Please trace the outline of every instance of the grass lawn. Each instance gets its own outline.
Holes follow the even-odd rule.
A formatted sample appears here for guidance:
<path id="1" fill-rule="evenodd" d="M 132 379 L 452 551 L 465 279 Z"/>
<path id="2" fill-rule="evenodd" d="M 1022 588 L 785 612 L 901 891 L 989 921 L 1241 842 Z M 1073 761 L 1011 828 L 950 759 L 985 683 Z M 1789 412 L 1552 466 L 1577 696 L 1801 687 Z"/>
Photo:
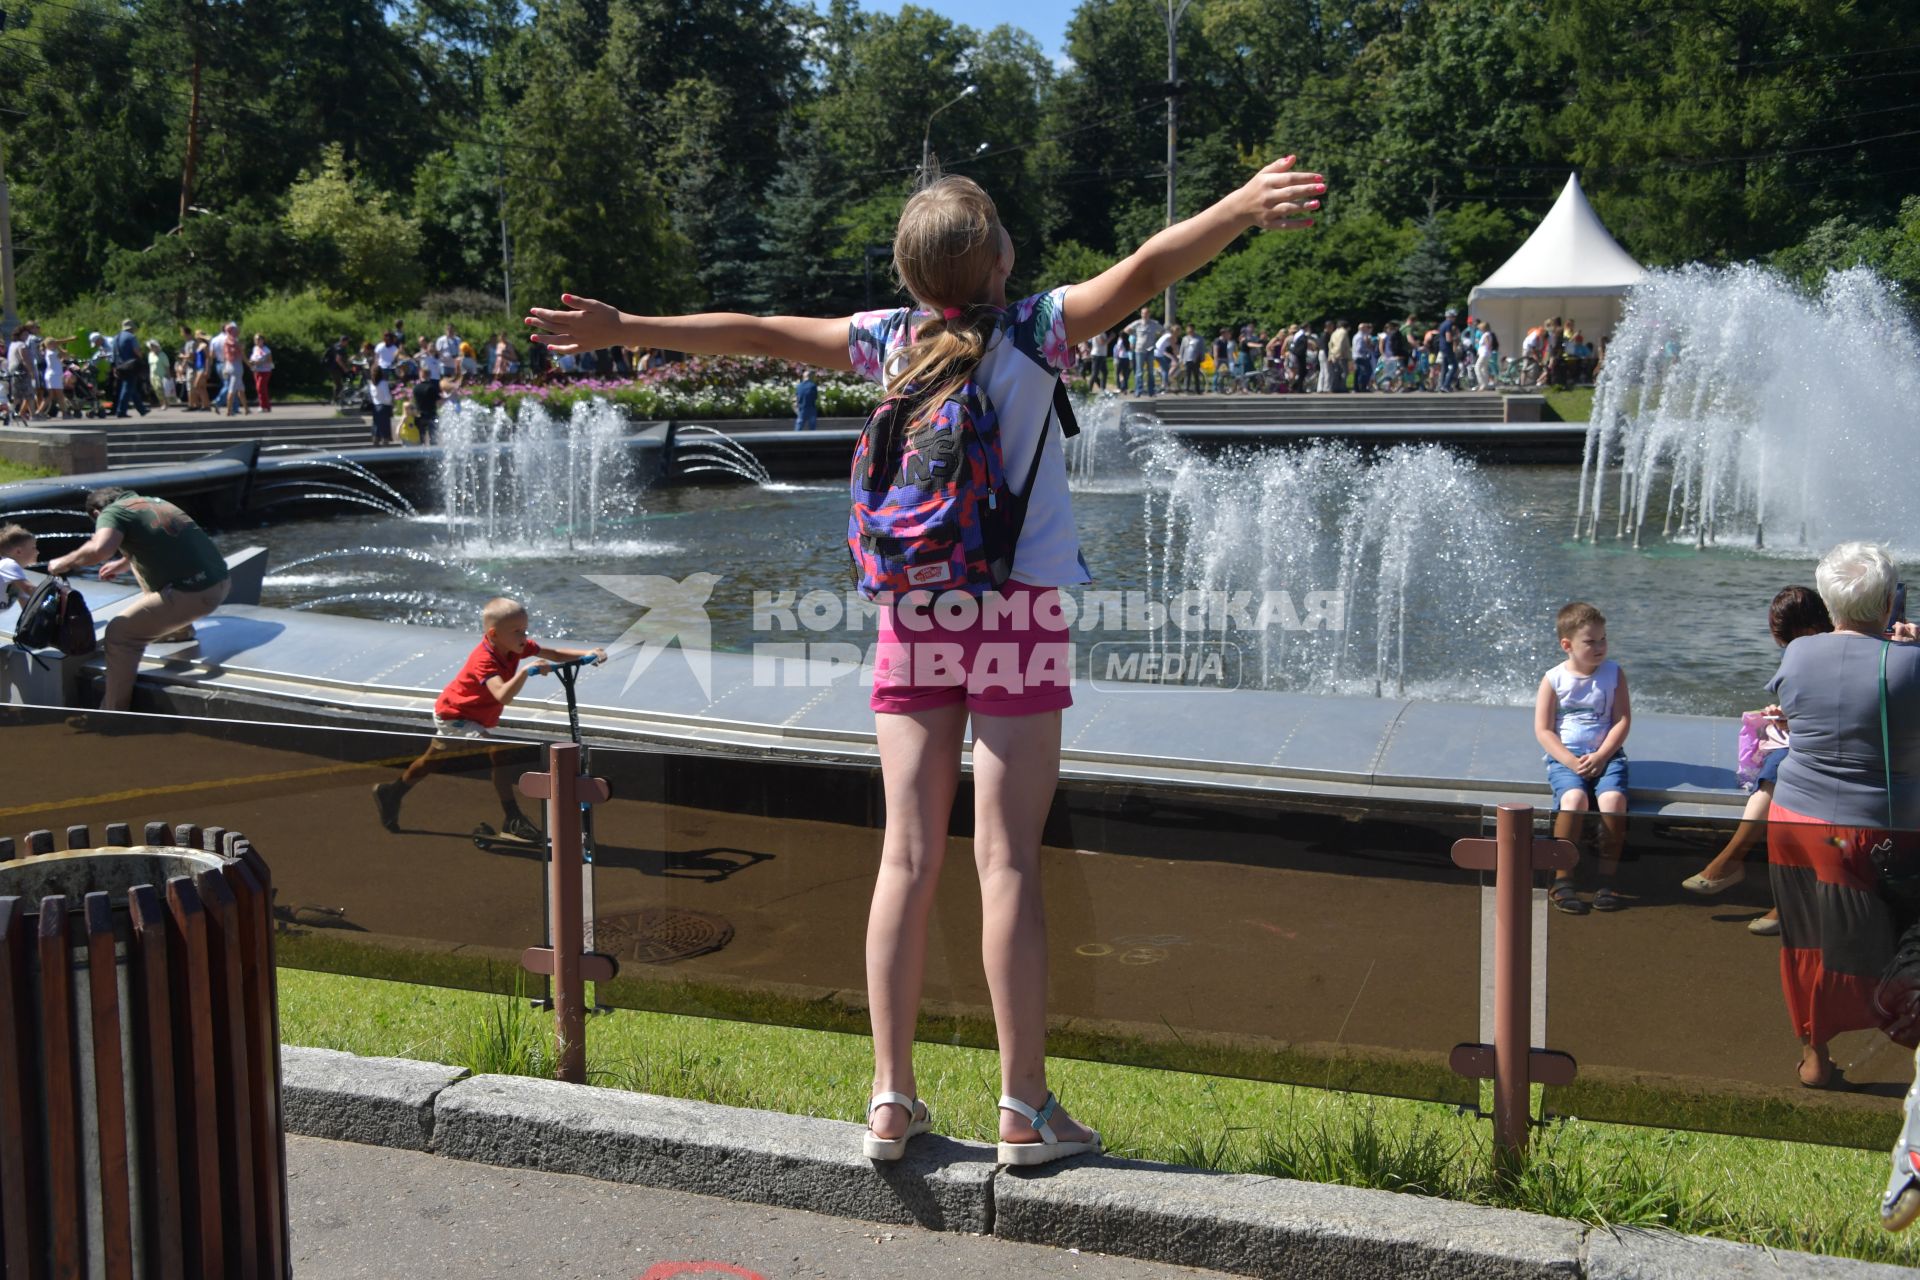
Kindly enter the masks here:
<path id="1" fill-rule="evenodd" d="M 50 477 L 59 474 L 51 469 L 24 466 L 0 459 L 0 484 L 17 481 Z"/>
<path id="2" fill-rule="evenodd" d="M 1555 420 L 1565 422 L 1584 422 L 1589 421 L 1594 393 L 1591 386 L 1565 389 L 1542 388 L 1547 401 L 1546 410 L 1543 416 L 1546 420 Z"/>
<path id="3" fill-rule="evenodd" d="M 1437 1195 L 1600 1223 L 1663 1226 L 1759 1244 L 1920 1265 L 1920 1240 L 1881 1232 L 1874 1212 L 1887 1175 L 1886 1153 L 1569 1121 L 1539 1133 L 1530 1167 L 1511 1185 L 1496 1180 L 1490 1168 L 1490 1126 L 1437 1104 L 1057 1059 L 1049 1066 L 1053 1084 L 1073 1113 L 1101 1129 L 1113 1154 L 1180 1164 Z M 872 1068 L 865 1037 L 623 1010 L 589 1020 L 589 1075 L 595 1084 L 736 1106 L 857 1120 L 864 1109 Z M 282 1036 L 289 1043 L 458 1064 L 477 1071 L 547 1075 L 552 1023 L 521 1001 L 464 991 L 280 969 Z M 955 1046 L 921 1045 L 916 1052 L 920 1088 L 944 1134 L 992 1141 L 998 1078 L 994 1054 Z"/>

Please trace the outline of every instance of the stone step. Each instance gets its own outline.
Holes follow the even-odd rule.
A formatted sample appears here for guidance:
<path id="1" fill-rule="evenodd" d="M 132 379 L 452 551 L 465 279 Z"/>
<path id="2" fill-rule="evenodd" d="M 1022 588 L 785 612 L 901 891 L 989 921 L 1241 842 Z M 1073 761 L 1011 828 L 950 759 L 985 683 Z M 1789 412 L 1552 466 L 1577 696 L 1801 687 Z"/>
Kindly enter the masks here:
<path id="1" fill-rule="evenodd" d="M 1234 416 L 1252 418 L 1291 418 L 1320 420 L 1341 418 L 1378 419 L 1385 417 L 1454 417 L 1473 420 L 1499 421 L 1503 416 L 1502 406 L 1460 405 L 1438 397 L 1361 397 L 1357 402 L 1328 405 L 1310 403 L 1289 405 L 1239 403 L 1232 400 L 1156 401 L 1133 404 L 1132 410 L 1161 416 L 1176 415 Z"/>
<path id="2" fill-rule="evenodd" d="M 1350 409 L 1330 410 L 1314 407 L 1282 409 L 1204 404 L 1165 405 L 1159 403 L 1131 406 L 1132 416 L 1155 419 L 1164 424 L 1241 423 L 1268 425 L 1330 425 L 1371 423 L 1422 422 L 1500 423 L 1505 420 L 1499 409 L 1449 405 L 1424 398 L 1388 406 L 1378 402 Z"/>
<path id="3" fill-rule="evenodd" d="M 265 447 L 274 447 L 276 453 L 284 451 L 277 446 L 295 445 L 303 449 L 326 450 L 357 447 L 369 443 L 364 429 L 328 427 L 276 432 L 266 438 L 254 433 L 231 436 L 176 434 L 158 438 L 136 439 L 117 437 L 109 440 L 108 462 L 110 469 L 194 460 L 239 444 L 258 439 Z"/>

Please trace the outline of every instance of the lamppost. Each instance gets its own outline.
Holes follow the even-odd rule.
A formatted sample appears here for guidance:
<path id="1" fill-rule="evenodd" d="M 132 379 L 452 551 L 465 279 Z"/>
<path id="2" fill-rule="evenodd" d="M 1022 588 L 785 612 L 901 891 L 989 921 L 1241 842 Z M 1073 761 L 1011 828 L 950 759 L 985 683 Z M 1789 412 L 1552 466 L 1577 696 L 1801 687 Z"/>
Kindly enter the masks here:
<path id="1" fill-rule="evenodd" d="M 1166 225 L 1171 226 L 1176 219 L 1176 168 L 1177 112 L 1179 90 L 1177 60 L 1177 33 L 1179 24 L 1192 0 L 1164 0 L 1164 12 L 1167 37 L 1168 59 L 1167 106 L 1167 192 Z M 1176 285 L 1168 283 L 1164 299 L 1165 312 L 1164 321 L 1169 326 L 1175 322 Z"/>
<path id="2" fill-rule="evenodd" d="M 932 121 L 941 113 L 974 93 L 978 85 L 969 84 L 958 95 L 933 110 L 928 116 L 923 134 L 923 147 L 920 174 L 923 181 L 930 170 L 931 160 L 930 141 Z"/>
<path id="3" fill-rule="evenodd" d="M 17 324 L 9 191 L 5 175 L 3 147 L 0 147 L 0 328 L 9 338 Z"/>

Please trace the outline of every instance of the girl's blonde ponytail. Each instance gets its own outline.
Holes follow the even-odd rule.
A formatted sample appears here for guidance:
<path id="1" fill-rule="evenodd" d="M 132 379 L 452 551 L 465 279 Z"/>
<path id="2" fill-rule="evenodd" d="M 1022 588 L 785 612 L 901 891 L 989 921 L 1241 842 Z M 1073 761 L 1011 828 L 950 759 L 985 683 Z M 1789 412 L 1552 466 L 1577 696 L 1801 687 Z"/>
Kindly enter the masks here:
<path id="1" fill-rule="evenodd" d="M 923 400 L 920 415 L 932 414 L 942 402 L 959 392 L 980 361 L 999 322 L 998 312 L 986 302 L 993 270 L 1000 256 L 1002 234 L 993 202 L 975 182 L 962 176 L 936 177 L 911 197 L 902 213 L 895 237 L 894 264 L 899 280 L 916 301 L 935 312 L 920 325 L 914 342 L 901 352 L 885 377 L 889 393 L 911 387 Z"/>

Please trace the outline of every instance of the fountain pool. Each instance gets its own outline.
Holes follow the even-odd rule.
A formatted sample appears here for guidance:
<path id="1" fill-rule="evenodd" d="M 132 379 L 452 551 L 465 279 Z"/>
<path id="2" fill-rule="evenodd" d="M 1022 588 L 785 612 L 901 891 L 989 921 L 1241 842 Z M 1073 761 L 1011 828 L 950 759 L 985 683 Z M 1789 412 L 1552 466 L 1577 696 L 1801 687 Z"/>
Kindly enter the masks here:
<path id="1" fill-rule="evenodd" d="M 1811 582 L 1814 559 L 1836 539 L 1865 536 L 1915 554 L 1898 513 L 1920 479 L 1920 445 L 1907 426 L 1920 374 L 1867 353 L 1854 337 L 1888 334 L 1873 350 L 1911 349 L 1920 338 L 1883 284 L 1865 272 L 1840 273 L 1814 298 L 1759 270 L 1658 272 L 1636 294 L 1611 347 L 1584 466 L 1477 466 L 1434 446 L 1363 455 L 1338 445 L 1207 458 L 1152 430 L 1127 428 L 1113 398 L 1087 404 L 1069 461 L 1083 546 L 1099 590 L 1171 605 L 1186 591 L 1249 602 L 1231 624 L 1218 606 L 1194 629 L 1076 630 L 1084 676 L 1094 642 L 1114 639 L 1164 652 L 1222 640 L 1238 650 L 1240 685 L 1278 690 L 1524 705 L 1558 655 L 1550 619 L 1568 599 L 1590 599 L 1609 617 L 1612 642 L 1641 709 L 1726 716 L 1761 704 L 1778 655 L 1766 630 L 1766 605 L 1781 585 Z M 742 651 L 761 641 L 872 642 L 871 620 L 847 618 L 844 484 L 687 485 L 634 492 L 611 409 L 584 405 L 565 423 L 533 410 L 511 425 L 500 413 L 456 413 L 447 436 L 463 446 L 442 465 L 440 510 L 420 517 L 361 507 L 275 524 L 264 603 L 469 629 L 481 600 L 500 592 L 526 599 L 539 632 L 605 642 L 619 637 L 643 610 L 591 580 L 605 575 L 718 576 L 707 605 L 715 647 Z M 768 630 L 754 609 L 761 592 L 827 602 L 805 635 Z M 690 458 L 752 482 L 758 464 L 732 441 L 708 431 Z M 1276 593 L 1286 597 L 1278 626 L 1249 626 L 1247 616 Z M 1338 625 L 1288 630 L 1286 616 Z"/>
<path id="2" fill-rule="evenodd" d="M 1416 523 L 1394 553 L 1410 557 L 1404 650 L 1407 695 L 1442 701 L 1525 703 L 1556 654 L 1551 613 L 1575 595 L 1593 600 L 1608 614 L 1615 654 L 1626 666 L 1639 707 L 1725 715 L 1760 704 L 1778 655 L 1766 633 L 1765 605 L 1780 584 L 1811 581 L 1811 557 L 1733 547 L 1592 545 L 1570 537 L 1576 502 L 1570 467 L 1515 467 L 1472 476 L 1489 507 L 1474 523 L 1499 533 L 1497 553 L 1435 544 L 1435 525 Z M 326 611 L 468 629 L 483 599 L 504 591 L 530 603 L 538 633 L 603 642 L 615 639 L 641 611 L 588 579 L 600 574 L 721 575 L 708 604 L 715 648 L 740 650 L 771 636 L 752 627 L 755 590 L 846 591 L 845 490 L 823 482 L 772 493 L 748 487 L 684 487 L 648 492 L 644 505 L 580 552 L 494 544 L 484 553 L 453 554 L 444 516 L 407 519 L 357 512 L 277 523 L 267 534 L 274 557 L 261 602 L 285 607 L 320 602 Z M 1143 483 L 1075 494 L 1083 544 L 1099 590 L 1135 590 L 1165 598 L 1169 499 Z M 1372 696 L 1383 637 L 1399 638 L 1370 596 L 1349 604 L 1344 632 L 1268 632 L 1288 650 L 1264 672 L 1268 687 Z M 1302 559 L 1284 587 L 1298 601 L 1308 589 L 1340 590 L 1340 542 Z M 1329 502 L 1343 467 L 1327 465 L 1302 484 L 1301 502 Z M 1176 576 L 1209 559 L 1196 539 L 1190 552 L 1177 528 L 1172 546 Z M 871 643 L 871 631 L 841 628 L 809 638 Z M 1379 527 L 1359 541 L 1369 559 L 1392 530 Z M 227 550 L 258 540 L 260 533 L 240 531 L 220 537 Z M 1257 646 L 1249 646 L 1248 683 L 1261 684 Z M 1236 591 L 1246 585 L 1222 569 L 1222 580 Z M 1424 478 L 1417 472 L 1394 477 L 1401 484 Z"/>

